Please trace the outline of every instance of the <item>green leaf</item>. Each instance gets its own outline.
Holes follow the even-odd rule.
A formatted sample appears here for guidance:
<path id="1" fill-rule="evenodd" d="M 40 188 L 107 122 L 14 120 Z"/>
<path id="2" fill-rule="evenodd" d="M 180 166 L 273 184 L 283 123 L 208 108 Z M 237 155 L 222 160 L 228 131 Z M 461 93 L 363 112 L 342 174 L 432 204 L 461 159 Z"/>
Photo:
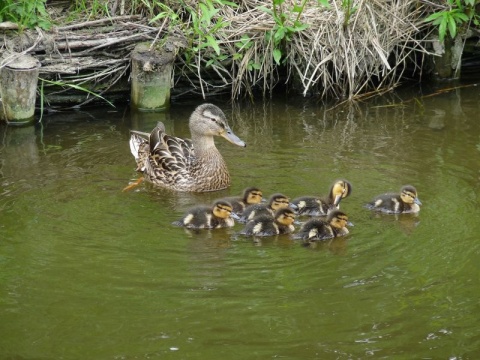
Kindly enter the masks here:
<path id="1" fill-rule="evenodd" d="M 454 38 L 455 38 L 457 30 L 455 19 L 451 16 L 449 16 L 448 19 L 448 29 L 451 37 Z"/>
<path id="2" fill-rule="evenodd" d="M 149 23 L 153 23 L 160 19 L 161 19 L 167 16 L 167 13 L 165 12 L 161 12 L 150 20 Z"/>
<path id="3" fill-rule="evenodd" d="M 309 24 L 302 23 L 297 21 L 295 21 L 294 26 L 294 30 L 292 31 L 300 32 L 298 31 L 302 31 L 308 28 L 309 26 Z"/>
<path id="4" fill-rule="evenodd" d="M 439 18 L 444 16 L 444 12 L 442 11 L 438 12 L 437 12 L 430 15 L 423 21 L 427 22 L 431 22 L 438 18 Z"/>
<path id="5" fill-rule="evenodd" d="M 251 62 L 251 64 L 250 62 L 251 68 L 258 70 L 262 67 L 261 66 L 260 64 L 255 62 Z"/>
<path id="6" fill-rule="evenodd" d="M 52 81 L 41 78 L 38 79 L 41 80 L 41 81 L 47 83 L 59 86 L 65 86 L 70 87 L 74 89 L 86 92 L 90 94 L 103 100 L 113 107 L 115 108 L 115 106 L 109 101 L 100 95 L 85 88 L 75 84 L 71 84 L 58 81 Z"/>
<path id="7" fill-rule="evenodd" d="M 256 8 L 272 16 L 274 16 L 274 15 L 273 11 L 263 6 L 260 6 Z"/>
<path id="8" fill-rule="evenodd" d="M 211 46 L 215 51 L 217 55 L 220 55 L 220 49 L 218 44 L 214 37 L 210 35 L 206 35 L 206 40 L 209 46 Z"/>
<path id="9" fill-rule="evenodd" d="M 444 41 L 444 38 L 446 33 L 447 21 L 442 21 L 439 25 L 439 41 L 442 42 Z"/>
<path id="10" fill-rule="evenodd" d="M 330 5 L 328 0 L 317 0 L 318 4 L 319 4 L 327 8 L 328 10 L 330 7 Z"/>
<path id="11" fill-rule="evenodd" d="M 464 13 L 462 12 L 455 14 L 455 20 L 460 23 L 464 22 L 468 22 L 469 21 L 469 17 Z"/>
<path id="12" fill-rule="evenodd" d="M 280 66 L 280 62 L 282 55 L 281 51 L 277 48 L 275 50 L 274 48 L 273 55 L 274 60 L 278 66 L 279 64 Z"/>
<path id="13" fill-rule="evenodd" d="M 303 7 L 295 4 L 293 7 L 292 12 L 301 13 L 303 9 Z"/>
<path id="14" fill-rule="evenodd" d="M 285 36 L 285 32 L 286 32 L 284 27 L 278 27 L 274 34 L 274 39 L 275 43 L 279 43 Z"/>

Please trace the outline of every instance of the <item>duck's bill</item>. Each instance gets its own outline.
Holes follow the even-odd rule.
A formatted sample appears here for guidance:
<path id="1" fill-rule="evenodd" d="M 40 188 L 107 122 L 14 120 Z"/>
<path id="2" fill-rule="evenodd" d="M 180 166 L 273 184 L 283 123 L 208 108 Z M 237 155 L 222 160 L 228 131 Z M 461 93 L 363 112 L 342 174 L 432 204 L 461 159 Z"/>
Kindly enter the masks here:
<path id="1" fill-rule="evenodd" d="M 414 203 L 418 205 L 422 205 L 421 201 L 417 198 L 415 198 L 414 201 Z"/>
<path id="2" fill-rule="evenodd" d="M 240 216 L 239 215 L 235 213 L 231 213 L 230 217 L 237 221 L 240 220 Z"/>
<path id="3" fill-rule="evenodd" d="M 288 207 L 294 210 L 298 210 L 298 206 L 296 204 L 290 203 L 289 203 Z"/>
<path id="4" fill-rule="evenodd" d="M 244 141 L 243 141 L 238 137 L 228 128 L 221 136 L 228 140 L 230 142 L 238 146 L 245 147 L 246 147 L 246 145 Z"/>
<path id="5" fill-rule="evenodd" d="M 341 200 L 342 200 L 342 195 L 336 195 L 335 199 L 334 200 L 334 205 L 337 209 L 339 205 Z"/>

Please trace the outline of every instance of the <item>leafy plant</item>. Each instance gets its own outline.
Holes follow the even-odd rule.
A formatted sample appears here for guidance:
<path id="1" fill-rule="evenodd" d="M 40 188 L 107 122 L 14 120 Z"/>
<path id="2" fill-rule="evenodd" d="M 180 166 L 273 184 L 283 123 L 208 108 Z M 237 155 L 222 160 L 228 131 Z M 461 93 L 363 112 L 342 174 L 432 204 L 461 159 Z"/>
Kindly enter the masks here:
<path id="1" fill-rule="evenodd" d="M 0 0 L 0 22 L 5 21 L 10 21 L 16 23 L 22 31 L 25 28 L 34 28 L 36 25 L 43 29 L 48 30 L 51 26 L 48 13 L 46 11 L 45 6 L 47 0 L 33 0 L 27 1 L 5 0 Z"/>
<path id="2" fill-rule="evenodd" d="M 294 5 L 290 10 L 289 14 L 297 14 L 290 19 L 287 15 L 288 13 L 283 11 L 283 7 L 282 6 L 285 0 L 272 0 L 272 10 L 262 6 L 258 8 L 272 16 L 275 22 L 273 29 L 267 33 L 267 41 L 273 41 L 274 50 L 273 51 L 273 58 L 277 65 L 280 65 L 282 57 L 282 51 L 287 43 L 291 40 L 294 33 L 302 31 L 308 28 L 308 24 L 303 23 L 299 20 L 304 10 L 308 0 L 302 0 L 299 5 Z M 317 0 L 318 3 L 329 8 L 328 0 Z"/>
<path id="3" fill-rule="evenodd" d="M 443 42 L 447 33 L 453 38 L 455 38 L 458 31 L 458 27 L 471 21 L 478 26 L 480 22 L 480 17 L 475 11 L 475 6 L 480 2 L 477 0 L 446 0 L 446 9 L 432 13 L 425 20 L 425 22 L 429 22 L 438 27 L 439 41 Z"/>
<path id="4" fill-rule="evenodd" d="M 349 23 L 351 16 L 356 12 L 357 8 L 357 7 L 353 5 L 353 0 L 342 0 L 342 4 L 341 5 L 345 12 L 344 22 L 343 24 L 343 28 L 346 29 Z"/>

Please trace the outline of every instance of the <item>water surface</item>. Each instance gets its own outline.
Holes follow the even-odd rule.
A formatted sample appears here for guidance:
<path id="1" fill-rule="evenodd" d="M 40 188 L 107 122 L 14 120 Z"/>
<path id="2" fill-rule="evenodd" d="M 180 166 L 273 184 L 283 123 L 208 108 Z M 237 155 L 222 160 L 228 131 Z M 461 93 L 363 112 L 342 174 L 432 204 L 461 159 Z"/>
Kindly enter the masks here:
<path id="1" fill-rule="evenodd" d="M 23 128 L 0 128 L 0 359 L 271 359 L 348 359 L 371 358 L 406 359 L 476 359 L 480 356 L 479 215 L 480 90 L 473 85 L 426 98 L 420 89 L 407 89 L 359 103 L 328 106 L 301 99 L 280 98 L 254 104 L 215 103 L 224 110 L 235 133 L 247 143 L 245 150 L 218 138 L 216 142 L 228 164 L 234 182 L 228 190 L 202 194 L 175 193 L 144 184 L 127 193 L 121 190 L 137 177 L 128 145 L 129 129 L 151 130 L 160 119 L 170 133 L 188 138 L 188 116 L 198 102 L 174 103 L 166 114 L 133 114 L 122 108 L 51 114 L 42 126 Z M 193 232 L 170 226 L 188 207 L 240 192 L 248 185 L 260 186 L 266 196 L 279 191 L 293 198 L 302 195 L 325 195 L 334 179 L 347 178 L 353 185 L 353 195 L 341 203 L 354 225 L 349 236 L 306 248 L 284 236 L 262 239 L 259 243 L 237 234 L 242 226 L 222 230 Z M 381 216 L 362 208 L 376 194 L 397 190 L 406 183 L 416 186 L 424 206 L 418 215 Z"/>

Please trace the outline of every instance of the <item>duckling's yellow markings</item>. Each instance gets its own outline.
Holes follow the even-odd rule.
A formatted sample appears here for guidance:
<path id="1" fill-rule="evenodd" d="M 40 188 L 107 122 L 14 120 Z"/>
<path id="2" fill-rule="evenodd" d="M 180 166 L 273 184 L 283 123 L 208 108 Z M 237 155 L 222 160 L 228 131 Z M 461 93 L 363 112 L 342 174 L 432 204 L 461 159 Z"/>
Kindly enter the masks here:
<path id="1" fill-rule="evenodd" d="M 413 203 L 416 197 L 416 194 L 411 192 L 405 191 L 403 192 L 402 193 L 402 199 L 405 203 L 409 203 L 409 204 Z"/>
<path id="2" fill-rule="evenodd" d="M 233 209 L 227 206 L 217 205 L 213 211 L 215 216 L 221 218 L 226 218 L 230 216 Z"/>
<path id="3" fill-rule="evenodd" d="M 124 188 L 123 187 L 122 192 L 128 191 L 139 185 L 143 182 L 144 178 L 145 177 L 140 177 L 140 178 L 130 184 Z"/>
<path id="4" fill-rule="evenodd" d="M 259 203 L 260 203 L 263 197 L 263 194 L 260 192 L 252 192 L 250 193 L 249 193 L 247 202 L 250 204 Z"/>

